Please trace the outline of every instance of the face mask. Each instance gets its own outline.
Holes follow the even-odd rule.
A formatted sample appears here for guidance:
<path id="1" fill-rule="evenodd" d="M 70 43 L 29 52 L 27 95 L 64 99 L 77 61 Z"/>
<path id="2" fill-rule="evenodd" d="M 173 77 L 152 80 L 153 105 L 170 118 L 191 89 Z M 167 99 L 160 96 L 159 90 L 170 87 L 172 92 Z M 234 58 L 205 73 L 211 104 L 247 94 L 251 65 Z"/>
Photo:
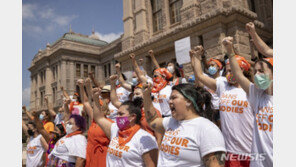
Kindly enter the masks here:
<path id="1" fill-rule="evenodd" d="M 254 80 L 257 87 L 263 90 L 266 90 L 270 85 L 272 81 L 273 80 L 270 80 L 268 75 L 264 74 L 257 74 L 254 76 Z"/>
<path id="2" fill-rule="evenodd" d="M 174 72 L 174 67 L 172 66 L 168 66 L 167 69 L 169 72 L 173 74 Z"/>
<path id="3" fill-rule="evenodd" d="M 133 96 L 133 97 L 132 101 L 138 106 L 142 106 L 143 102 L 143 98 L 138 96 Z"/>
<path id="4" fill-rule="evenodd" d="M 44 115 L 40 114 L 39 117 L 40 120 L 42 121 L 44 119 Z"/>
<path id="5" fill-rule="evenodd" d="M 211 65 L 208 69 L 209 74 L 212 75 L 216 74 L 217 70 L 218 71 L 216 67 L 212 66 Z"/>
<path id="6" fill-rule="evenodd" d="M 119 81 L 117 79 L 116 81 L 116 85 L 119 85 Z"/>
<path id="7" fill-rule="evenodd" d="M 116 117 L 116 121 L 117 125 L 120 130 L 124 130 L 125 129 L 129 126 L 130 122 L 128 119 L 128 116 L 123 116 L 125 117 Z"/>
<path id="8" fill-rule="evenodd" d="M 74 125 L 66 124 L 66 133 L 69 134 L 73 132 L 72 128 L 73 126 Z"/>
<path id="9" fill-rule="evenodd" d="M 132 78 L 132 83 L 135 87 L 138 83 L 138 82 L 137 78 Z"/>
<path id="10" fill-rule="evenodd" d="M 29 129 L 28 128 L 27 132 L 29 136 L 33 136 L 34 134 L 33 130 Z"/>
<path id="11" fill-rule="evenodd" d="M 236 81 L 232 73 L 228 73 L 226 76 L 226 78 L 228 82 L 228 83 L 233 84 L 237 83 L 236 82 Z"/>

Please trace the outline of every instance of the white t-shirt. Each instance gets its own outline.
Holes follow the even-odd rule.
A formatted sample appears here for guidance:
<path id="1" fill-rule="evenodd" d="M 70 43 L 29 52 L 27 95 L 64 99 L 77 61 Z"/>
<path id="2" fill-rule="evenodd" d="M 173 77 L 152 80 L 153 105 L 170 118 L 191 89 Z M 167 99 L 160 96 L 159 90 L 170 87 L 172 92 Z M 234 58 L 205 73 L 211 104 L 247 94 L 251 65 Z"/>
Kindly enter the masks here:
<path id="1" fill-rule="evenodd" d="M 174 86 L 179 79 L 179 84 L 182 84 L 187 83 L 186 79 L 185 78 L 181 78 L 181 79 L 180 81 L 180 77 L 179 77 L 173 81 L 170 81 L 169 84 L 170 86 Z"/>
<path id="2" fill-rule="evenodd" d="M 256 86 L 252 83 L 251 82 L 249 90 L 249 94 L 250 104 L 254 110 L 254 114 L 256 115 L 254 122 L 253 138 L 252 149 L 252 153 L 259 154 L 257 153 L 262 154 L 265 158 L 265 160 L 261 161 L 260 160 L 256 161 L 251 161 L 250 166 L 253 167 L 260 167 L 273 166 L 273 96 L 266 94 L 263 90 L 256 88 Z"/>
<path id="3" fill-rule="evenodd" d="M 113 102 L 109 102 L 108 106 L 110 113 L 110 114 L 106 117 L 114 121 L 115 123 L 116 121 L 117 113 L 118 109 L 111 103 Z"/>
<path id="4" fill-rule="evenodd" d="M 170 166 L 171 167 L 181 167 L 185 166 L 196 167 L 204 166 L 202 158 L 210 153 L 221 151 L 226 152 L 224 139 L 222 134 L 220 130 L 217 126 L 207 119 L 202 117 L 198 117 L 190 120 L 178 121 L 171 117 L 167 117 L 163 119 L 163 124 L 165 131 L 161 145 L 161 147 L 159 150 L 158 167 Z"/>
<path id="5" fill-rule="evenodd" d="M 31 136 L 28 143 L 27 148 L 27 154 L 26 165 L 29 167 L 38 167 L 42 165 L 43 164 L 43 160 L 42 158 L 43 154 L 46 150 L 42 147 L 41 140 L 42 136 L 41 134 L 36 137 L 35 138 Z"/>
<path id="6" fill-rule="evenodd" d="M 211 93 L 212 97 L 212 100 L 211 100 L 213 107 L 215 110 L 219 110 L 219 98 L 215 91 L 212 90 L 206 86 L 203 87 L 207 90 L 207 91 Z M 215 79 L 216 80 L 221 80 L 226 81 L 228 80 L 224 77 L 220 76 Z M 212 78 L 212 77 L 206 74 L 203 74 L 207 76 L 208 76 Z"/>
<path id="7" fill-rule="evenodd" d="M 165 87 L 157 93 L 150 93 L 154 96 L 153 105 L 162 115 L 167 116 L 171 116 L 171 111 L 169 105 L 169 99 L 172 91 L 172 87 L 169 85 L 168 85 Z"/>
<path id="8" fill-rule="evenodd" d="M 253 132 L 253 126 L 254 116 L 252 112 L 252 108 L 249 103 L 247 96 L 245 92 L 242 88 L 239 88 L 229 85 L 227 81 L 218 79 L 216 82 L 217 87 L 216 92 L 220 100 L 219 110 L 220 114 L 221 126 L 222 131 L 225 141 L 227 152 L 235 154 L 247 154 L 251 153 L 251 149 Z"/>
<path id="9" fill-rule="evenodd" d="M 145 153 L 158 148 L 157 145 L 156 139 L 150 134 L 144 130 L 143 129 L 139 129 L 134 135 L 130 141 L 123 146 L 119 146 L 118 141 L 118 133 L 119 129 L 116 123 L 113 123 L 111 127 L 111 140 L 108 148 L 106 160 L 106 166 L 109 167 L 140 167 L 145 166 L 142 156 Z"/>
<path id="10" fill-rule="evenodd" d="M 63 160 L 74 163 L 76 162 L 76 157 L 84 158 L 85 160 L 86 156 L 86 151 L 87 141 L 84 135 L 79 134 L 77 135 L 76 135 L 69 137 L 64 136 L 63 138 L 59 139 L 51 153 L 50 152 L 49 159 L 53 155 Z"/>
<path id="11" fill-rule="evenodd" d="M 120 87 L 116 89 L 116 93 L 119 101 L 122 102 L 129 100 L 129 96 L 131 92 L 130 92 L 124 88 L 120 86 Z"/>

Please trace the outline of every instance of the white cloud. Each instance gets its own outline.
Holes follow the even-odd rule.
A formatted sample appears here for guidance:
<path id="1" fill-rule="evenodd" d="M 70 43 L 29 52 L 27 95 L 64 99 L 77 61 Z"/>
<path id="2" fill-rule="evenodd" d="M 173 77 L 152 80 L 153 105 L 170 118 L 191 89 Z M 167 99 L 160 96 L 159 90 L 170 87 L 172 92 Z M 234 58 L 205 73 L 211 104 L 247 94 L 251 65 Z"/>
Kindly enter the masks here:
<path id="1" fill-rule="evenodd" d="M 71 15 L 73 16 L 63 16 L 55 17 L 52 21 L 56 23 L 60 26 L 65 26 L 69 25 L 70 22 L 78 16 L 74 15 Z"/>
<path id="2" fill-rule="evenodd" d="M 96 32 L 94 33 L 99 36 L 100 40 L 101 40 L 105 41 L 109 43 L 120 37 L 122 34 L 122 32 L 116 33 L 100 34 L 102 33 Z"/>
<path id="3" fill-rule="evenodd" d="M 37 6 L 34 4 L 23 4 L 22 9 L 22 15 L 23 19 L 33 19 L 35 18 L 34 14 L 36 9 L 37 9 Z"/>
<path id="4" fill-rule="evenodd" d="M 29 106 L 30 104 L 30 87 L 23 89 L 22 94 L 22 105 L 24 105 Z"/>
<path id="5" fill-rule="evenodd" d="M 24 4 L 23 2 L 23 28 L 24 32 L 34 36 L 34 35 L 37 36 L 41 34 L 48 34 L 56 29 L 64 28 L 65 26 L 69 26 L 72 20 L 78 17 L 77 15 L 61 15 L 56 12 L 53 8 L 46 6 L 42 6 L 35 4 Z"/>

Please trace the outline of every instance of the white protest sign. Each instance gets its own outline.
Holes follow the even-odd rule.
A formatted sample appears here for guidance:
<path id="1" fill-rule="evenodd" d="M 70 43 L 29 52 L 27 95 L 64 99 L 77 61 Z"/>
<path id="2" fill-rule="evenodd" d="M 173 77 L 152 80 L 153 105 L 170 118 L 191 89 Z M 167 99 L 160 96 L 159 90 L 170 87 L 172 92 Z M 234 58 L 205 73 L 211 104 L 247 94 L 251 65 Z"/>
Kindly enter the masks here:
<path id="1" fill-rule="evenodd" d="M 178 63 L 178 64 L 182 65 L 181 64 L 189 63 L 190 61 L 189 51 L 191 50 L 190 37 L 188 37 L 175 41 L 175 51 L 176 59 Z"/>

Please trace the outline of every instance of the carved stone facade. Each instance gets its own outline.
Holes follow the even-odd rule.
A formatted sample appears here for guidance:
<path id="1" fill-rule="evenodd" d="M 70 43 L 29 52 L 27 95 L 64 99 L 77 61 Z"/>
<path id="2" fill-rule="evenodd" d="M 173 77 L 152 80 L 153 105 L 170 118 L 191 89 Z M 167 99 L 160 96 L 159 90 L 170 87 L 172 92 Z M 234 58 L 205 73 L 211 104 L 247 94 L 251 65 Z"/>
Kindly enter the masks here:
<path id="1" fill-rule="evenodd" d="M 80 34 L 70 32 L 67 33 L 53 44 L 52 45 L 48 44 L 45 50 L 40 50 L 35 56 L 29 69 L 31 73 L 31 85 L 30 108 L 34 108 L 38 111 L 45 109 L 44 97 L 48 97 L 49 101 L 53 103 L 55 109 L 62 105 L 62 101 L 61 97 L 62 93 L 61 88 L 62 85 L 69 95 L 73 95 L 76 88 L 76 83 L 77 79 L 86 77 L 89 72 L 95 72 L 95 78 L 100 81 L 106 81 L 104 80 L 110 76 L 104 76 L 104 65 L 110 64 L 110 69 L 114 67 L 114 63 L 115 61 L 113 57 L 114 54 L 121 51 L 121 45 L 120 38 L 109 44 L 104 41 Z"/>
<path id="2" fill-rule="evenodd" d="M 227 36 L 233 36 L 236 51 L 250 60 L 251 54 L 259 54 L 251 46 L 248 33 L 245 30 L 245 24 L 250 21 L 254 21 L 258 33 L 263 39 L 267 43 L 272 46 L 272 24 L 272 14 L 273 10 L 272 8 L 273 0 L 182 0 L 123 0 L 124 4 L 123 7 L 124 37 L 122 40 L 122 52 L 116 54 L 115 59 L 129 66 L 125 66 L 123 70 L 131 69 L 131 63 L 129 63 L 128 54 L 135 53 L 137 59 L 144 58 L 144 65 L 150 75 L 153 68 L 148 52 L 151 48 L 154 50 L 157 61 L 161 64 L 165 64 L 172 59 L 175 59 L 174 46 L 174 41 L 190 36 L 191 46 L 202 44 L 209 58 L 216 56 L 224 56 L 225 50 L 221 43 L 222 39 Z M 154 32 L 153 27 L 154 8 L 153 4 L 161 4 L 161 19 L 162 29 L 158 31 Z M 175 23 L 171 24 L 171 10 L 175 1 L 181 1 L 182 6 L 178 9 L 181 20 Z M 190 64 L 184 64 L 185 75 L 193 74 Z"/>
<path id="3" fill-rule="evenodd" d="M 251 54 L 259 54 L 251 47 L 248 34 L 245 30 L 245 24 L 250 21 L 254 21 L 256 26 L 256 30 L 265 42 L 272 46 L 272 37 L 273 26 L 272 17 L 273 9 L 272 10 L 273 0 L 123 0 L 123 11 L 124 33 L 120 38 L 109 44 L 104 43 L 98 44 L 99 39 L 93 38 L 89 42 L 88 37 L 70 32 L 65 34 L 62 38 L 52 45 L 48 45 L 46 49 L 38 52 L 32 62 L 32 66 L 28 69 L 31 71 L 31 99 L 30 108 L 35 108 L 42 109 L 42 97 L 47 96 L 52 97 L 48 99 L 54 100 L 54 107 L 61 106 L 61 101 L 60 97 L 61 93 L 60 86 L 63 85 L 71 96 L 74 91 L 77 78 L 77 64 L 81 65 L 80 75 L 83 77 L 84 65 L 90 70 L 94 65 L 95 69 L 96 77 L 99 81 L 106 81 L 110 74 L 115 74 L 115 61 L 121 62 L 123 72 L 133 71 L 128 55 L 135 52 L 137 59 L 143 58 L 143 65 L 150 76 L 153 69 L 152 63 L 148 53 L 149 49 L 153 49 L 157 60 L 160 64 L 165 64 L 172 59 L 176 59 L 175 54 L 174 41 L 190 36 L 191 47 L 202 44 L 209 58 L 216 56 L 224 56 L 225 50 L 221 43 L 222 39 L 227 36 L 233 36 L 236 51 L 250 60 Z M 193 73 L 190 64 L 183 64 L 183 70 L 187 76 Z M 181 18 L 172 24 L 173 17 Z M 57 72 L 52 71 L 54 67 Z"/>

